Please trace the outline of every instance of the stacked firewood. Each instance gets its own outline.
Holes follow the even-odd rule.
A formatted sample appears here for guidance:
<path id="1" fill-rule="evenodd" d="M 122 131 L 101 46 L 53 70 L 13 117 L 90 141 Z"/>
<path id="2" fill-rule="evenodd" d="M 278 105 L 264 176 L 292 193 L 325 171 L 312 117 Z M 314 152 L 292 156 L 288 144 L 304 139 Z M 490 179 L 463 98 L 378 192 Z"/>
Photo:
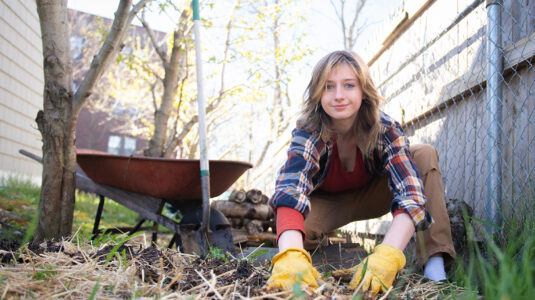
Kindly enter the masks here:
<path id="1" fill-rule="evenodd" d="M 275 221 L 273 212 L 268 203 L 268 196 L 264 195 L 259 189 L 251 189 L 247 191 L 241 189 L 232 191 L 229 197 L 228 201 L 224 200 L 217 200 L 212 202 L 212 206 L 222 212 L 227 218 L 232 226 L 232 228 L 245 233 L 249 238 L 253 238 L 261 236 L 272 235 L 275 231 Z"/>

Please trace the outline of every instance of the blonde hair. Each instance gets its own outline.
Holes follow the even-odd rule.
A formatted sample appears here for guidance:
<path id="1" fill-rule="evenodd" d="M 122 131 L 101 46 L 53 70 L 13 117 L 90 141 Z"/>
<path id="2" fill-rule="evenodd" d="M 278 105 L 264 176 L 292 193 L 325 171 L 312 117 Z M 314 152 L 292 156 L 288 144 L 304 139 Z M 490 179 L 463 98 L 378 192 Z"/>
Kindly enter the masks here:
<path id="1" fill-rule="evenodd" d="M 330 117 L 326 114 L 321 105 L 321 98 L 325 89 L 326 82 L 331 71 L 341 64 L 345 64 L 351 68 L 355 73 L 362 91 L 362 103 L 355 119 L 353 130 L 357 143 L 357 145 L 364 155 L 370 154 L 373 150 L 376 144 L 381 131 L 379 109 L 379 105 L 384 99 L 378 92 L 370 76 L 369 70 L 367 65 L 357 54 L 346 51 L 335 51 L 322 58 L 314 67 L 311 79 L 305 91 L 304 98 L 304 104 L 299 121 L 305 130 L 312 131 L 319 129 L 321 137 L 325 142 L 334 137 L 334 129 Z"/>

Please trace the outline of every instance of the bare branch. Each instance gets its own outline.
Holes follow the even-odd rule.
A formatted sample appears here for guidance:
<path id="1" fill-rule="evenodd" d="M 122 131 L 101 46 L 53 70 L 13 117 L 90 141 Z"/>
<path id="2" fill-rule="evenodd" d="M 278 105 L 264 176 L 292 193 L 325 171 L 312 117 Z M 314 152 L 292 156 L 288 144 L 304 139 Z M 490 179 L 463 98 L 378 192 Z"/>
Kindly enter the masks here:
<path id="1" fill-rule="evenodd" d="M 112 59 L 119 50 L 120 43 L 123 39 L 124 35 L 132 21 L 133 17 L 144 7 L 149 0 L 141 0 L 130 10 L 132 2 L 131 0 L 121 0 L 117 9 L 111 29 L 98 54 L 92 60 L 90 69 L 73 97 L 74 114 L 78 114 L 85 101 L 89 96 L 96 82 L 104 72 Z"/>
<path id="2" fill-rule="evenodd" d="M 144 15 L 140 18 L 139 16 L 138 19 L 142 24 L 145 29 L 154 48 L 161 60 L 164 68 L 167 68 L 168 63 L 167 59 L 167 55 L 165 51 L 162 50 L 160 46 L 159 46 L 154 34 L 153 30 L 152 30 L 149 25 L 145 20 Z"/>
<path id="3" fill-rule="evenodd" d="M 357 25 L 361 12 L 366 2 L 366 0 L 361 0 L 357 2 L 355 10 L 355 13 L 351 22 L 351 23 L 346 39 L 348 39 L 348 49 L 352 49 L 354 47 L 355 43 L 360 31 L 358 26 Z"/>
<path id="4" fill-rule="evenodd" d="M 340 4 L 340 8 L 339 12 L 338 9 L 333 0 L 330 0 L 331 5 L 332 5 L 339 20 L 341 24 L 343 36 L 344 46 L 345 49 L 348 49 L 347 41 L 345 17 L 344 18 L 345 8 L 345 0 L 339 0 Z"/>

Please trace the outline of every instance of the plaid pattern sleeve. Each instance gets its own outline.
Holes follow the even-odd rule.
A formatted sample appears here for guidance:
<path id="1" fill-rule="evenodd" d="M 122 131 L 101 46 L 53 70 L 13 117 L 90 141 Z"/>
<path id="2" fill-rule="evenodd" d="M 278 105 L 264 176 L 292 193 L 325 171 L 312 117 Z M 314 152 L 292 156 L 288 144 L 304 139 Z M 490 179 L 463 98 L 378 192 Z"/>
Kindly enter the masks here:
<path id="1" fill-rule="evenodd" d="M 391 207 L 392 212 L 401 209 L 407 212 L 411 217 L 417 230 L 425 230 L 433 221 L 430 215 L 424 207 L 426 199 L 424 194 L 422 181 L 419 177 L 417 167 L 413 160 L 409 151 L 409 140 L 405 135 L 399 123 L 389 118 L 387 115 L 383 114 L 382 119 L 385 130 L 382 137 L 382 154 L 383 168 L 389 178 L 389 187 L 394 197 Z"/>
<path id="2" fill-rule="evenodd" d="M 286 161 L 279 171 L 273 196 L 270 198 L 269 203 L 274 210 L 279 207 L 287 207 L 292 208 L 300 212 L 306 217 L 310 209 L 310 204 L 308 196 L 312 191 L 314 187 L 313 177 L 319 172 L 320 168 L 319 162 L 321 153 L 325 146 L 325 144 L 321 139 L 318 134 L 308 132 L 302 129 L 294 129 L 290 146 L 288 152 L 288 156 Z"/>

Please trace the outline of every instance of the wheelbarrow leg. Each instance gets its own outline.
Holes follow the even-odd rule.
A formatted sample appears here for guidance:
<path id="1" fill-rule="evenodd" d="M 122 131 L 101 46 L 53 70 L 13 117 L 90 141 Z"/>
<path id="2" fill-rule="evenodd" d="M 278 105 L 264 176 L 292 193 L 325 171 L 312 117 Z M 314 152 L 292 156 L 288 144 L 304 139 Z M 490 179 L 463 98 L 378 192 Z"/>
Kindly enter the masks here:
<path id="1" fill-rule="evenodd" d="M 101 195 L 99 195 L 100 200 L 99 203 L 96 214 L 95 219 L 92 235 L 92 239 L 94 239 L 98 236 L 99 232 L 99 225 L 102 213 L 105 200 L 105 197 Z"/>
<path id="2" fill-rule="evenodd" d="M 158 227 L 159 224 L 155 221 L 154 220 L 153 224 L 152 243 L 156 244 L 157 241 Z M 165 200 L 161 200 L 157 210 L 155 213 L 160 216 L 162 212 L 165 204 Z"/>
<path id="3" fill-rule="evenodd" d="M 131 229 L 128 235 L 131 235 L 139 230 L 139 229 L 146 220 L 147 219 L 141 218 L 143 219 L 140 219 L 136 225 Z"/>
<path id="4" fill-rule="evenodd" d="M 178 249 L 180 252 L 184 252 L 184 249 L 181 237 L 181 235 L 177 233 L 175 233 L 172 238 L 168 246 L 168 248 L 172 248 L 174 244 L 176 244 Z"/>
<path id="5" fill-rule="evenodd" d="M 175 233 L 170 241 L 168 245 L 168 248 L 172 248 L 175 242 L 175 241 L 177 234 Z"/>

